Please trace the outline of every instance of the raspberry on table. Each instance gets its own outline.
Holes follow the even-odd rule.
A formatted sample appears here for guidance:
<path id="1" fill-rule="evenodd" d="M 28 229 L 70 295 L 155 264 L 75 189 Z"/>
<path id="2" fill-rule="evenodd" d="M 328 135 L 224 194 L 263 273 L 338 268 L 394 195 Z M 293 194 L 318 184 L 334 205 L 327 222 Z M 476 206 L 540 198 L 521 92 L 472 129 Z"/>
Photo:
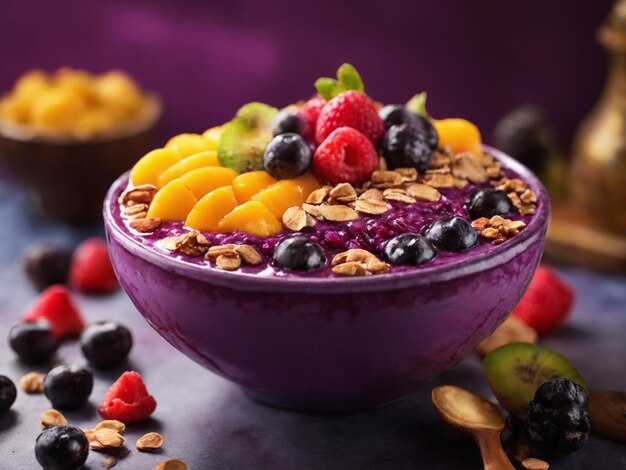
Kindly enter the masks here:
<path id="1" fill-rule="evenodd" d="M 157 404 L 153 396 L 148 393 L 146 386 L 140 374 L 134 371 L 127 371 L 122 374 L 115 383 L 113 383 L 105 395 L 102 402 L 97 410 L 104 419 L 113 419 L 118 420 L 126 424 L 144 419 L 150 416 L 156 408 Z"/>
<path id="2" fill-rule="evenodd" d="M 107 247 L 105 241 L 99 238 L 91 238 L 80 244 L 74 253 L 70 269 L 69 278 L 71 287 L 82 292 L 100 294 L 109 293 L 117 289 L 118 282 L 111 263 Z"/>
<path id="3" fill-rule="evenodd" d="M 64 286 L 58 285 L 54 285 L 44 290 L 40 295 L 33 306 L 21 320 L 25 322 L 36 322 L 43 319 L 48 321 L 50 325 L 50 330 L 56 339 L 61 339 L 65 337 L 77 336 L 81 333 L 85 326 L 84 321 L 79 311 L 72 301 L 69 292 Z"/>

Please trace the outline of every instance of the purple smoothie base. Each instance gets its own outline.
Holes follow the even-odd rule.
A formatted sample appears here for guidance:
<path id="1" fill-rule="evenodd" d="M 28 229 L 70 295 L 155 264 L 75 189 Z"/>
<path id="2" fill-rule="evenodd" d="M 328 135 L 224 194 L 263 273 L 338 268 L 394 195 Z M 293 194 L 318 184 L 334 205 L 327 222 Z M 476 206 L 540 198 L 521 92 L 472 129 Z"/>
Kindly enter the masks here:
<path id="1" fill-rule="evenodd" d="M 189 357 L 214 372 L 242 386 L 251 396 L 273 405 L 302 410 L 345 411 L 375 407 L 399 399 L 464 358 L 507 317 L 520 299 L 540 260 L 549 216 L 549 203 L 546 192 L 535 176 L 518 163 L 493 149 L 485 149 L 526 180 L 539 199 L 537 213 L 519 235 L 498 246 L 482 245 L 451 260 L 425 265 L 417 269 L 399 269 L 387 274 L 355 278 L 288 276 L 267 276 L 246 272 L 226 272 L 193 263 L 147 247 L 131 235 L 111 210 L 126 181 L 125 175 L 113 185 L 105 202 L 104 217 L 113 265 L 123 287 L 139 311 L 164 338 Z"/>

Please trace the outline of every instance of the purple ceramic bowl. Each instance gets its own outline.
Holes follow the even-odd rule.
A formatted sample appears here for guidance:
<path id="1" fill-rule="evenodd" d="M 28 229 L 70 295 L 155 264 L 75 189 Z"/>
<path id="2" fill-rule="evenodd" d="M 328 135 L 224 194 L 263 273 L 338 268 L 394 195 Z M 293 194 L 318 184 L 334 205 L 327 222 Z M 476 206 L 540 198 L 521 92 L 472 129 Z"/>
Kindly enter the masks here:
<path id="1" fill-rule="evenodd" d="M 538 196 L 537 214 L 519 235 L 485 253 L 460 258 L 458 262 L 442 266 L 422 267 L 413 271 L 358 278 L 269 277 L 221 271 L 188 264 L 143 246 L 123 231 L 111 210 L 127 181 L 127 174 L 114 183 L 105 200 L 104 218 L 112 261 L 122 286 L 140 312 L 157 332 L 183 353 L 210 370 L 239 385 L 251 396 L 265 403 L 298 410 L 347 411 L 371 408 L 398 400 L 463 359 L 510 314 L 523 294 L 540 260 L 550 211 L 547 193 L 537 178 L 528 169 L 495 149 L 485 148 L 523 177 Z"/>

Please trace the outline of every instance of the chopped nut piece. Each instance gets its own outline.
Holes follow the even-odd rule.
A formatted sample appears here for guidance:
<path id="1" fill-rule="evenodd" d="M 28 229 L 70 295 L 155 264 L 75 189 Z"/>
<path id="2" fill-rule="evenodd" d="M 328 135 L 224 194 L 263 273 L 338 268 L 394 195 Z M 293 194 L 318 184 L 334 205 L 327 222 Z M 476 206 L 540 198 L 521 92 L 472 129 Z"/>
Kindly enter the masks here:
<path id="1" fill-rule="evenodd" d="M 63 414 L 58 411 L 54 409 L 46 410 L 42 415 L 41 420 L 41 424 L 44 429 L 54 426 L 61 425 L 67 425 L 68 423 L 67 419 L 65 418 Z"/>
<path id="2" fill-rule="evenodd" d="M 526 204 L 536 203 L 537 202 L 537 198 L 534 192 L 533 193 L 530 189 L 526 189 L 519 197 L 522 202 Z"/>
<path id="3" fill-rule="evenodd" d="M 163 444 L 163 437 L 158 433 L 154 432 L 150 432 L 140 437 L 136 442 L 136 448 L 140 451 L 145 452 L 149 452 L 161 448 Z"/>
<path id="4" fill-rule="evenodd" d="M 432 187 L 425 184 L 415 183 L 409 184 L 406 188 L 407 194 L 417 200 L 434 202 L 439 201 L 441 197 L 441 193 L 436 189 Z"/>
<path id="5" fill-rule="evenodd" d="M 454 181 L 454 187 L 459 189 L 463 189 L 468 186 L 469 182 L 468 180 L 457 178 L 455 178 Z"/>
<path id="6" fill-rule="evenodd" d="M 505 219 L 499 215 L 495 215 L 489 219 L 489 226 L 497 228 L 503 226 L 506 222 L 507 224 L 507 219 Z"/>
<path id="7" fill-rule="evenodd" d="M 355 206 L 355 210 L 361 213 L 372 215 L 379 215 L 384 213 L 388 211 L 389 209 L 388 205 L 383 201 L 372 199 L 357 199 Z"/>
<path id="8" fill-rule="evenodd" d="M 104 420 L 97 424 L 95 428 L 95 431 L 102 429 L 112 429 L 117 432 L 121 433 L 125 431 L 125 424 L 118 420 Z"/>
<path id="9" fill-rule="evenodd" d="M 210 260 L 214 263 L 218 256 L 225 255 L 237 255 L 236 248 L 236 244 L 226 244 L 222 245 L 211 246 L 206 253 L 205 258 Z"/>
<path id="10" fill-rule="evenodd" d="M 249 245 L 241 244 L 243 245 L 236 245 L 235 248 L 236 252 L 246 264 L 251 265 L 257 265 L 262 263 L 264 258 L 260 255 L 255 248 Z"/>
<path id="11" fill-rule="evenodd" d="M 334 187 L 329 193 L 331 198 L 331 202 L 345 203 L 354 202 L 357 197 L 356 192 L 354 188 L 351 184 L 347 183 L 341 183 Z"/>
<path id="12" fill-rule="evenodd" d="M 148 208 L 147 204 L 140 203 L 138 204 L 134 204 L 125 208 L 122 213 L 123 217 L 127 218 L 132 219 L 136 218 L 147 212 Z"/>
<path id="13" fill-rule="evenodd" d="M 386 189 L 383 194 L 385 200 L 392 201 L 400 202 L 408 204 L 412 204 L 416 202 L 416 199 L 403 193 L 393 189 Z"/>
<path id="14" fill-rule="evenodd" d="M 124 443 L 125 439 L 114 429 L 108 428 L 95 429 L 95 439 L 101 444 L 105 447 L 121 447 Z"/>
<path id="15" fill-rule="evenodd" d="M 302 205 L 303 210 L 308 214 L 316 218 L 322 218 L 322 216 L 318 206 L 306 203 Z"/>
<path id="16" fill-rule="evenodd" d="M 353 220 L 358 219 L 359 217 L 358 213 L 354 210 L 349 207 L 340 205 L 321 205 L 320 208 L 320 214 L 327 220 L 337 222 L 341 222 Z"/>
<path id="17" fill-rule="evenodd" d="M 282 220 L 284 226 L 288 229 L 294 231 L 299 231 L 307 226 L 307 214 L 304 209 L 300 207 L 295 206 L 287 209 L 283 215 Z"/>
<path id="18" fill-rule="evenodd" d="M 316 220 L 314 217 L 307 213 L 306 217 L 307 219 L 307 227 L 312 227 L 316 225 Z"/>
<path id="19" fill-rule="evenodd" d="M 418 174 L 417 169 L 412 167 L 407 167 L 409 168 L 396 168 L 394 171 L 398 173 L 402 176 L 403 182 L 413 182 L 417 180 Z"/>
<path id="20" fill-rule="evenodd" d="M 455 179 L 452 175 L 448 174 L 426 174 L 424 181 L 426 184 L 435 188 L 446 188 L 455 186 Z"/>
<path id="21" fill-rule="evenodd" d="M 234 271 L 240 268 L 241 264 L 241 259 L 238 254 L 235 253 L 234 255 L 227 255 L 225 254 L 218 256 L 215 262 L 218 267 L 224 270 L 229 271 Z"/>
<path id="22" fill-rule="evenodd" d="M 142 233 L 147 233 L 152 232 L 158 228 L 161 224 L 161 219 L 157 218 L 137 218 L 139 219 L 132 220 L 129 224 L 130 227 L 135 230 Z"/>
<path id="23" fill-rule="evenodd" d="M 384 273 L 389 271 L 389 265 L 381 261 L 373 254 L 364 249 L 351 249 L 338 254 L 332 259 L 333 270 L 336 274 L 354 276 Z"/>
<path id="24" fill-rule="evenodd" d="M 522 461 L 522 467 L 527 470 L 549 470 L 549 463 L 535 458 L 527 458 Z"/>
<path id="25" fill-rule="evenodd" d="M 334 266 L 332 269 L 333 273 L 340 275 L 351 276 L 363 276 L 371 274 L 365 267 L 362 263 L 356 262 L 347 262 Z"/>
<path id="26" fill-rule="evenodd" d="M 191 231 L 177 236 L 167 237 L 161 240 L 161 246 L 171 251 L 176 251 L 189 256 L 199 256 L 204 254 L 209 250 L 208 243 L 205 236 L 196 231 Z"/>
<path id="27" fill-rule="evenodd" d="M 30 372 L 21 377 L 19 381 L 19 385 L 21 389 L 25 392 L 29 394 L 35 394 L 43 392 L 43 385 L 44 375 L 40 374 L 36 372 Z"/>
<path id="28" fill-rule="evenodd" d="M 487 181 L 488 177 L 486 170 L 477 158 L 471 152 L 467 152 L 459 154 L 453 156 L 451 170 L 453 175 L 457 178 L 467 180 L 476 183 L 481 183 Z"/>
<path id="29" fill-rule="evenodd" d="M 84 429 L 83 431 L 85 434 L 88 440 L 91 449 L 94 450 L 100 450 L 105 449 L 105 446 L 99 442 L 96 438 L 95 433 L 95 429 Z"/>
<path id="30" fill-rule="evenodd" d="M 313 191 L 306 200 L 306 203 L 310 204 L 314 204 L 316 205 L 321 204 L 325 201 L 329 194 L 332 188 L 329 186 L 325 186 Z"/>
<path id="31" fill-rule="evenodd" d="M 359 197 L 359 199 L 365 199 L 369 200 L 384 201 L 383 194 L 379 189 L 373 188 L 372 189 L 368 189 L 362 193 Z"/>
<path id="32" fill-rule="evenodd" d="M 484 238 L 491 239 L 496 239 L 501 238 L 501 236 L 500 232 L 497 228 L 489 227 L 484 229 L 481 233 L 481 234 Z"/>
<path id="33" fill-rule="evenodd" d="M 522 221 L 513 221 L 497 215 L 489 219 L 485 217 L 477 219 L 472 222 L 472 227 L 479 232 L 482 237 L 497 244 L 503 242 L 519 233 L 527 225 Z"/>
<path id="34" fill-rule="evenodd" d="M 524 203 L 518 193 L 514 192 L 509 192 L 508 196 L 511 201 L 513 205 L 518 211 L 522 215 L 533 215 L 536 211 L 536 203 Z"/>
<path id="35" fill-rule="evenodd" d="M 526 224 L 522 221 L 510 221 L 506 223 L 505 223 L 503 227 L 501 228 L 508 237 L 515 235 L 521 230 L 526 227 Z"/>
<path id="36" fill-rule="evenodd" d="M 504 179 L 497 183 L 497 189 L 500 189 L 508 193 L 513 192 L 521 194 L 527 189 L 527 184 L 522 180 L 517 178 L 511 179 L 504 178 Z"/>
<path id="37" fill-rule="evenodd" d="M 117 463 L 117 458 L 113 456 L 107 456 L 102 459 L 101 463 L 102 467 L 109 469 L 110 468 L 114 467 Z"/>
<path id="38" fill-rule="evenodd" d="M 120 196 L 119 201 L 122 205 L 128 205 L 129 202 L 138 203 L 142 203 L 149 204 L 152 200 L 158 189 L 154 186 L 149 184 L 145 184 L 134 187 L 129 188 L 123 192 Z"/>
<path id="39" fill-rule="evenodd" d="M 187 465 L 182 461 L 178 459 L 171 459 L 164 462 L 157 464 L 152 470 L 187 470 Z"/>
<path id="40" fill-rule="evenodd" d="M 375 171 L 371 177 L 371 182 L 375 185 L 391 185 L 389 187 L 398 186 L 402 184 L 403 180 L 402 175 L 394 171 Z"/>
<path id="41" fill-rule="evenodd" d="M 481 218 L 475 220 L 471 222 L 471 226 L 477 231 L 481 231 L 488 227 L 489 223 L 489 219 L 485 217 L 481 217 Z"/>

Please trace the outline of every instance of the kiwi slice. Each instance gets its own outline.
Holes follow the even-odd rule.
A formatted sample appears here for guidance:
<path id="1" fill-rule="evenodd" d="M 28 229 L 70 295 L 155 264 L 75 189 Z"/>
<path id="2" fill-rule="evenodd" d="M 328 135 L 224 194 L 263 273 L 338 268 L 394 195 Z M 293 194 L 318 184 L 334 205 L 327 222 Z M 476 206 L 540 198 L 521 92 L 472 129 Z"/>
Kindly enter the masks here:
<path id="1" fill-rule="evenodd" d="M 538 387 L 544 383 L 552 381 L 560 377 L 567 378 L 588 389 L 587 385 L 573 364 L 566 358 L 560 354 L 544 347 L 526 343 L 510 343 L 494 350 L 485 357 L 483 364 L 490 385 L 496 397 L 504 408 L 524 419 L 528 404 L 533 398 Z"/>
<path id="2" fill-rule="evenodd" d="M 233 169 L 240 173 L 263 169 L 263 155 L 266 147 L 272 138 L 272 121 L 278 112 L 276 108 L 256 101 L 245 105 L 239 109 L 234 119 L 228 123 L 219 141 L 217 148 L 218 159 L 223 166 Z"/>

